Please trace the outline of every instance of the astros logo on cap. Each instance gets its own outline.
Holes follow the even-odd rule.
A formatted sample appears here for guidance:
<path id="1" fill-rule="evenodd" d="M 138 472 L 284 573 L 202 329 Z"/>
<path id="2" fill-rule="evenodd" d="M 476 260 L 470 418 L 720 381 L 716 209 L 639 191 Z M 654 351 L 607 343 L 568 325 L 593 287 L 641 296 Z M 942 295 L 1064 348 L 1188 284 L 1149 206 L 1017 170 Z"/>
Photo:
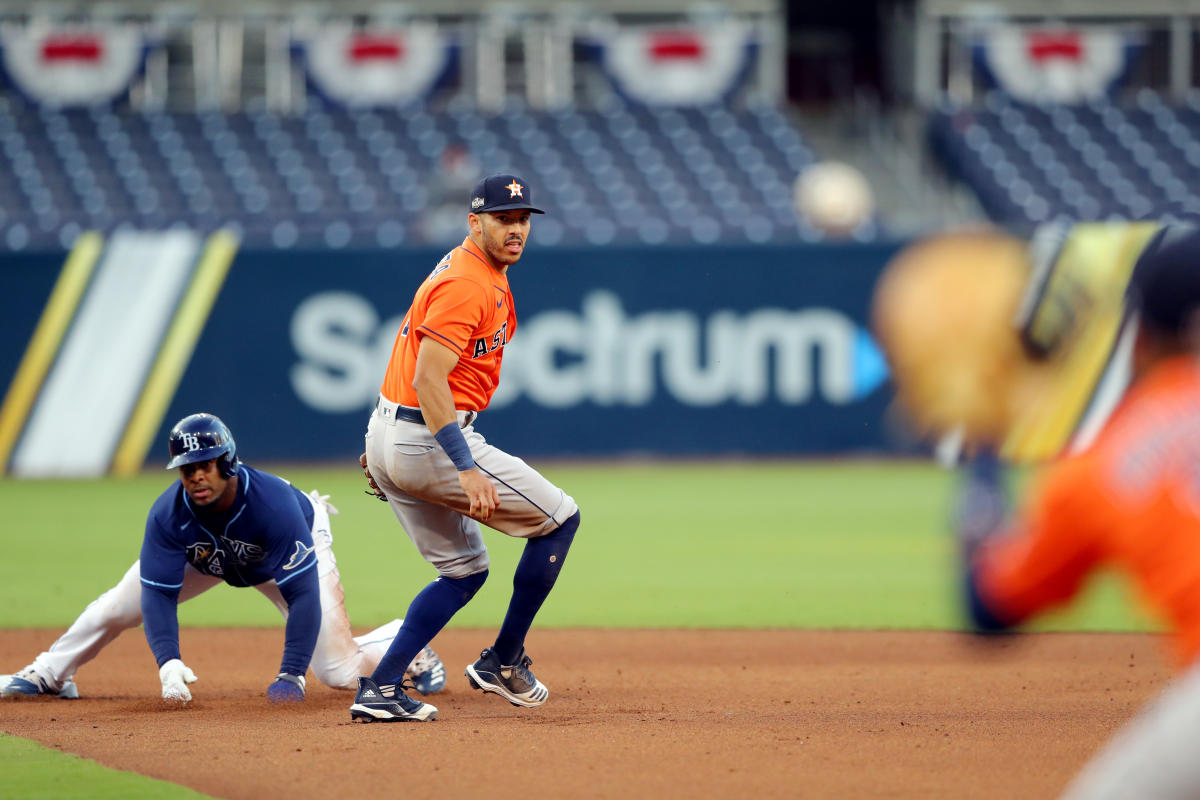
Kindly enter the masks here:
<path id="1" fill-rule="evenodd" d="M 485 177 L 477 183 L 471 195 L 468 211 L 473 214 L 520 210 L 538 214 L 545 213 L 532 205 L 532 190 L 519 176 L 509 173 L 500 173 Z"/>

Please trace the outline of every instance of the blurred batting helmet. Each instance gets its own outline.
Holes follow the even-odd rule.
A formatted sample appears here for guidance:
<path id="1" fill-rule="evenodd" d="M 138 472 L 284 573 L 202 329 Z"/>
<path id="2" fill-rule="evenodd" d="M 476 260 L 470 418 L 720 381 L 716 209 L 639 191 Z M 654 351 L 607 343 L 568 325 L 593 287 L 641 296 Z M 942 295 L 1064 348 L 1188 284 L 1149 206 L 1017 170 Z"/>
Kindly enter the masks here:
<path id="1" fill-rule="evenodd" d="M 1184 226 L 1165 226 L 1149 241 L 1136 262 L 1129 287 L 1130 304 L 1139 314 L 1140 324 L 1147 329 L 1167 337 L 1178 337 L 1183 335 L 1191 317 L 1200 309 L 1200 228 Z"/>
<path id="2" fill-rule="evenodd" d="M 227 426 L 216 416 L 205 413 L 196 413 L 181 419 L 170 432 L 168 442 L 170 461 L 165 468 L 175 469 L 183 465 L 216 459 L 220 474 L 227 478 L 235 476 L 239 463 L 236 452 L 236 444 Z"/>

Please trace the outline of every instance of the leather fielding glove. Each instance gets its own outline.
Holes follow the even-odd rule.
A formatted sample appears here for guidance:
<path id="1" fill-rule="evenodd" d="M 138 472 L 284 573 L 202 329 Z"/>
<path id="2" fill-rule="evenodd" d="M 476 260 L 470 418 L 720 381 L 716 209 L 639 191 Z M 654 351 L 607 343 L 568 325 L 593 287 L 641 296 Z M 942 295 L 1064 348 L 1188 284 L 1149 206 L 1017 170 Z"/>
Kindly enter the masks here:
<path id="1" fill-rule="evenodd" d="M 370 489 L 363 491 L 369 495 L 373 495 L 382 501 L 387 502 L 387 497 L 381 490 L 368 469 L 366 453 L 363 453 L 360 457 L 360 464 Z"/>
<path id="2" fill-rule="evenodd" d="M 998 446 L 1007 436 L 1015 417 L 1039 396 L 1046 366 L 1028 356 L 1013 323 L 1028 276 L 1026 243 L 1014 236 L 976 229 L 927 238 L 905 248 L 890 261 L 874 287 L 870 325 L 890 368 L 898 405 L 914 434 L 935 441 L 950 434 L 961 436 L 969 452 L 977 446 Z"/>
<path id="3" fill-rule="evenodd" d="M 185 703 L 192 701 L 192 695 L 186 684 L 195 683 L 198 679 L 194 672 L 179 659 L 171 659 L 163 664 L 159 670 L 160 679 L 162 686 L 162 699 L 170 701 Z"/>
<path id="4" fill-rule="evenodd" d="M 282 703 L 303 702 L 305 698 L 305 677 L 301 675 L 295 675 L 288 673 L 279 673 L 267 691 L 268 700 L 273 703 Z"/>

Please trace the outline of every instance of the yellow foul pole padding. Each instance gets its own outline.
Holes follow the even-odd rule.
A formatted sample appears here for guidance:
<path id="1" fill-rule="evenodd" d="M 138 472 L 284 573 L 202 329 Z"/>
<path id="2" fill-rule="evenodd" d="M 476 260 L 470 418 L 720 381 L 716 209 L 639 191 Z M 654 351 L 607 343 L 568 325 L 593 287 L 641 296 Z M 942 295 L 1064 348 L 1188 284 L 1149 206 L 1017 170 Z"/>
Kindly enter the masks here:
<path id="1" fill-rule="evenodd" d="M 65 334 L 71 323 L 103 249 L 104 239 L 98 232 L 86 232 L 77 237 L 61 271 L 0 408 L 0 474 L 5 474 L 10 457 L 24 427 L 43 382 L 58 352 Z"/>
<path id="2" fill-rule="evenodd" d="M 123 476 L 136 475 L 144 462 L 152 444 L 151 440 L 159 427 L 192 355 L 237 251 L 238 241 L 232 233 L 223 230 L 216 232 L 209 237 L 195 273 L 171 324 L 116 452 L 111 469 L 113 474 Z"/>

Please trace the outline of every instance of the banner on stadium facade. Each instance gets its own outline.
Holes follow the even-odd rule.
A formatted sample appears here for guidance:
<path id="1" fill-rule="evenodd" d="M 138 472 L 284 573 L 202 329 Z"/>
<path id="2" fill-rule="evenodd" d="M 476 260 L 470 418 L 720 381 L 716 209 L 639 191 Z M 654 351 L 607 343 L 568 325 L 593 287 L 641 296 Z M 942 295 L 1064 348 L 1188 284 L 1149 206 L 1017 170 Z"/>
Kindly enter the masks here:
<path id="1" fill-rule="evenodd" d="M 55 107 L 87 106 L 109 103 L 123 96 L 143 73 L 147 55 L 162 44 L 151 38 L 138 26 L 125 24 L 103 25 L 78 25 L 11 27 L 0 30 L 0 63 L 9 82 L 22 94 L 35 103 Z"/>
<path id="2" fill-rule="evenodd" d="M 458 66 L 458 46 L 456 40 L 433 24 L 421 23 L 399 28 L 359 28 L 347 26 L 328 27 L 293 41 L 292 49 L 302 63 L 309 85 L 325 98 L 338 104 L 352 107 L 401 106 L 426 98 L 444 82 Z"/>
<path id="3" fill-rule="evenodd" d="M 747 24 L 724 20 L 720 24 L 688 26 L 627 26 L 618 28 L 606 35 L 593 36 L 584 41 L 584 45 L 619 94 L 631 102 L 661 106 L 693 106 L 722 102 L 744 85 L 755 60 L 757 48 L 752 28 Z"/>
<path id="4" fill-rule="evenodd" d="M 987 83 L 1024 102 L 1079 103 L 1105 96 L 1115 88 L 1125 76 L 1142 48 L 1142 33 L 1129 27 L 1106 26 L 1071 27 L 1036 25 L 997 25 L 989 27 L 975 37 L 972 48 L 977 71 Z"/>
<path id="5" fill-rule="evenodd" d="M 476 427 L 492 444 L 523 456 L 589 457 L 831 454 L 896 451 L 901 446 L 887 420 L 891 396 L 886 365 L 867 328 L 874 279 L 898 246 L 848 244 L 783 247 L 532 248 L 510 274 L 519 324 L 505 351 L 500 387 Z M 0 312 L 12 334 L 0 338 L 0 391 L 15 399 L 0 420 L 0 470 L 7 451 L 12 475 L 120 473 L 162 464 L 166 434 L 175 421 L 199 410 L 217 414 L 234 429 L 241 453 L 253 463 L 291 460 L 356 462 L 390 352 L 414 291 L 442 255 L 434 249 L 341 251 L 332 270 L 329 251 L 222 249 L 193 237 L 177 253 L 176 283 L 191 269 L 194 275 L 216 273 L 210 281 L 193 277 L 178 304 L 145 301 L 139 308 L 158 308 L 157 322 L 144 313 L 92 320 L 140 334 L 97 334 L 87 307 L 103 308 L 101 290 L 111 282 L 137 283 L 110 240 L 93 254 L 95 276 L 77 275 L 78 311 L 39 312 L 64 307 L 52 263 L 31 254 L 0 259 L 0 277 L 12 291 L 0 294 Z M 85 368 L 113 383 L 72 414 L 97 430 L 96 441 L 47 444 L 77 434 L 76 428 L 49 425 L 72 398 L 69 380 Z M 58 338 L 40 334 L 52 321 L 62 344 L 34 349 L 30 342 Z M 132 343 L 110 354 L 95 350 L 95 341 Z M 169 293 L 166 278 L 152 273 L 163 294 Z M 30 352 L 41 358 L 39 371 L 28 366 Z M 72 271 L 85 259 L 71 257 Z M 211 354 L 221 353 L 216 372 Z"/>

